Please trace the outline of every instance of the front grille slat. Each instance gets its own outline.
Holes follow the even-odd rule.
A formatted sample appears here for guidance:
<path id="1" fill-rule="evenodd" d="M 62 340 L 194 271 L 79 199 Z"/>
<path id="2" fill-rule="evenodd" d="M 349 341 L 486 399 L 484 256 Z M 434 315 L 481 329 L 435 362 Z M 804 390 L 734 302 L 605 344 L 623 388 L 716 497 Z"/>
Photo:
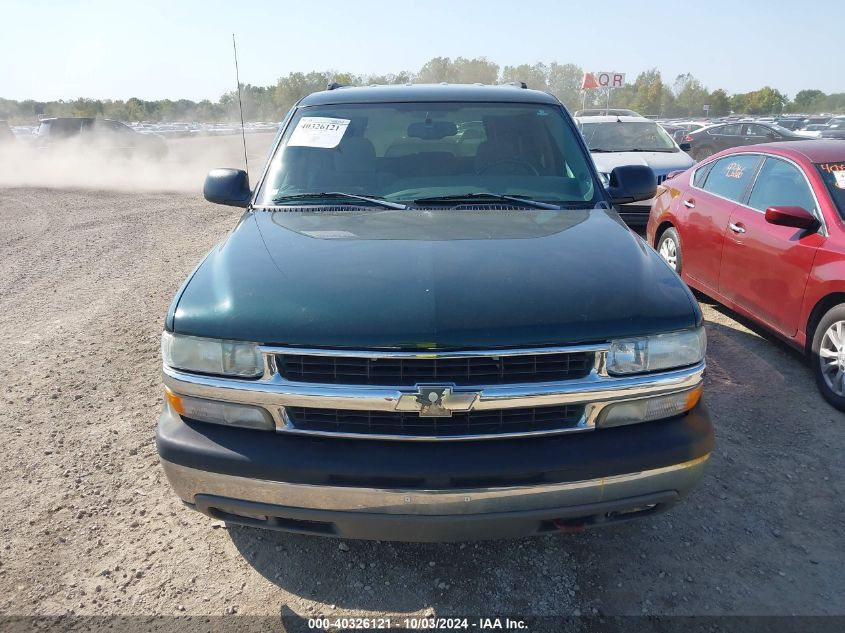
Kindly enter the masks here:
<path id="1" fill-rule="evenodd" d="M 556 431 L 576 428 L 584 413 L 584 404 L 479 411 L 457 412 L 450 417 L 436 418 L 424 418 L 413 412 L 393 412 L 326 409 L 298 407 L 286 407 L 285 412 L 289 422 L 295 430 L 305 431 L 405 437 L 417 436 L 426 437 L 451 437 Z"/>
<path id="2" fill-rule="evenodd" d="M 379 358 L 332 356 L 318 356 L 292 353 L 275 356 L 281 377 L 293 382 L 383 386 L 410 386 L 421 383 L 453 383 L 460 386 L 495 385 L 573 380 L 586 377 L 590 373 L 595 357 L 594 352 L 562 352 L 508 356 L 503 351 L 503 356 L 462 357 L 458 358 Z"/>

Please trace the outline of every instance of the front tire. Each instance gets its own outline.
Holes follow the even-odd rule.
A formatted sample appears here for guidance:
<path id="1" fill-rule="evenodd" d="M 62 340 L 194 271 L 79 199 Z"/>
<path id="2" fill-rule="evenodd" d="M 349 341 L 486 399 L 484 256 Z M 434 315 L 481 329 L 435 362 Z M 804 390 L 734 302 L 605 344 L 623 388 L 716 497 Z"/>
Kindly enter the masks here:
<path id="1" fill-rule="evenodd" d="M 833 406 L 841 411 L 845 411 L 845 304 L 841 304 L 832 308 L 823 316 L 815 330 L 811 350 L 811 359 L 814 375 L 819 389 L 826 400 Z"/>
<path id="2" fill-rule="evenodd" d="M 681 243 L 676 229 L 672 227 L 665 230 L 661 235 L 658 241 L 657 250 L 660 255 L 678 275 L 682 269 L 682 258 Z"/>

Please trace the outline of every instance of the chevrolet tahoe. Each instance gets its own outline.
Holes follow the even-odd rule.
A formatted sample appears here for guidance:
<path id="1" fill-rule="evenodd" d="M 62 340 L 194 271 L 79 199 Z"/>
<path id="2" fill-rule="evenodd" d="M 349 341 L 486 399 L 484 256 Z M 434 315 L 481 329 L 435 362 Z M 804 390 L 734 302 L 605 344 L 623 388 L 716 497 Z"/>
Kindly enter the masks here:
<path id="1" fill-rule="evenodd" d="M 235 227 L 202 261 L 178 290 L 166 316 L 162 344 L 165 399 L 157 430 L 158 455 L 174 491 L 189 507 L 230 523 L 334 537 L 408 541 L 446 541 L 528 536 L 616 523 L 665 510 L 688 493 L 700 479 L 713 446 L 713 426 L 702 400 L 706 341 L 699 306 L 687 287 L 661 257 L 623 223 L 612 206 L 652 198 L 657 187 L 654 173 L 644 165 L 617 166 L 604 185 L 571 116 L 555 96 L 513 86 L 415 85 L 331 88 L 299 100 L 283 121 L 255 188 L 244 170 L 213 169 L 203 192 L 208 201 L 245 208 Z"/>

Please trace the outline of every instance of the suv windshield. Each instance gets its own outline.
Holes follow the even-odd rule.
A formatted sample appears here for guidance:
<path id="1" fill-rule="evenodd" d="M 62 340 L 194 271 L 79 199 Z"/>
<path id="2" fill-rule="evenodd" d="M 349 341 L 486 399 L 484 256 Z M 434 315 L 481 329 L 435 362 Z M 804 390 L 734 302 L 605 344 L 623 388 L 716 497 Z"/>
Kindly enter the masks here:
<path id="1" fill-rule="evenodd" d="M 584 122 L 580 124 L 583 135 L 591 151 L 623 152 L 634 151 L 675 152 L 680 151 L 666 131 L 656 123 L 648 121 L 613 121 L 609 122 Z"/>
<path id="2" fill-rule="evenodd" d="M 272 160 L 257 199 L 257 205 L 303 204 L 287 197 L 338 191 L 408 204 L 422 198 L 457 197 L 467 194 L 486 194 L 514 196 L 555 203 L 593 206 L 602 199 L 575 131 L 557 105 L 521 103 L 420 103 L 347 104 L 303 107 L 296 111 Z"/>
<path id="3" fill-rule="evenodd" d="M 841 217 L 845 220 L 845 161 L 830 163 L 821 163 L 816 166 L 834 202 Z"/>

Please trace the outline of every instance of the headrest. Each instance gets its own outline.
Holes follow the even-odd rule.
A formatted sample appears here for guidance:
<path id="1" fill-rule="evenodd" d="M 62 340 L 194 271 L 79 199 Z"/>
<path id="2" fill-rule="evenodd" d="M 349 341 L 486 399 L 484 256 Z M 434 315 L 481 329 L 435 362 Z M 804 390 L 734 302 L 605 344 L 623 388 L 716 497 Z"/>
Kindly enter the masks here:
<path id="1" fill-rule="evenodd" d="M 375 161 L 376 157 L 374 147 L 371 141 L 362 137 L 348 137 L 336 149 L 334 155 L 334 162 L 335 170 L 339 172 L 371 172 L 375 170 Z"/>

